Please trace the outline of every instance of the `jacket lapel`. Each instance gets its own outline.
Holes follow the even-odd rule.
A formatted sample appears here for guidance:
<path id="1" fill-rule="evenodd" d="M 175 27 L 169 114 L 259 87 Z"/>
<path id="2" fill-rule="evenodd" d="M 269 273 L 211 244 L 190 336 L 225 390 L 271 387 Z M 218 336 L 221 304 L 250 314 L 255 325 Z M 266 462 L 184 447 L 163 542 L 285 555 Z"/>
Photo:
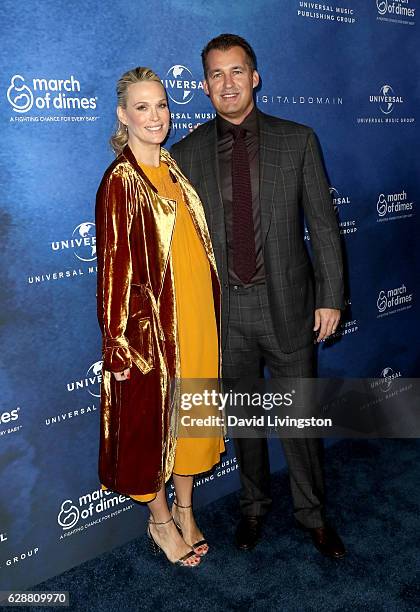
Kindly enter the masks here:
<path id="1" fill-rule="evenodd" d="M 162 148 L 161 151 L 161 158 L 167 163 L 174 178 L 178 183 L 183 193 L 184 202 L 190 213 L 194 225 L 203 245 L 210 263 L 213 268 L 217 277 L 217 269 L 215 259 L 204 209 L 199 196 L 190 182 L 181 171 L 168 152 Z"/>
<path id="2" fill-rule="evenodd" d="M 200 141 L 198 154 L 200 167 L 200 179 L 198 185 L 198 189 L 203 202 L 210 232 L 213 242 L 226 249 L 226 235 L 224 209 L 221 191 L 218 159 L 216 123 L 214 119 L 207 124 L 207 129 Z"/>
<path id="3" fill-rule="evenodd" d="M 173 233 L 176 217 L 176 213 L 177 205 L 176 201 L 159 195 L 157 189 L 142 170 L 129 146 L 126 145 L 122 154 L 133 167 L 145 185 L 145 192 L 155 220 L 154 229 L 156 233 L 155 238 L 160 253 L 159 258 L 162 263 L 162 265 L 152 267 L 150 274 L 154 292 L 156 296 L 159 296 L 162 290 L 164 280 L 169 259 Z M 161 152 L 161 159 L 166 159 L 166 156 Z"/>
<path id="4" fill-rule="evenodd" d="M 264 114 L 258 111 L 259 133 L 259 169 L 260 183 L 259 187 L 260 191 L 261 220 L 262 234 L 262 242 L 265 242 L 270 225 L 272 216 L 276 184 L 272 179 L 273 173 L 273 164 L 277 166 L 278 162 L 278 152 L 277 139 L 270 128 L 267 124 Z"/>

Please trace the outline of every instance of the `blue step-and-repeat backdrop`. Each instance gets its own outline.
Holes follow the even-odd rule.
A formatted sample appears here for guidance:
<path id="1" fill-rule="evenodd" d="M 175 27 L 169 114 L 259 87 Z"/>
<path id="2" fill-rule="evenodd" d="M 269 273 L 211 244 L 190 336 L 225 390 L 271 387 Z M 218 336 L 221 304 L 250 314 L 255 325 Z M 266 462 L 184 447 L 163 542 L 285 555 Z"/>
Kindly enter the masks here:
<path id="1" fill-rule="evenodd" d="M 333 341 L 318 350 L 321 376 L 377 377 L 388 375 L 417 376 L 419 335 L 416 311 L 420 296 L 418 263 L 418 215 L 419 167 L 416 161 L 418 146 L 419 71 L 418 12 L 415 0 L 328 0 L 319 3 L 288 0 L 197 1 L 93 0 L 30 0 L 26 3 L 4 0 L 1 5 L 2 42 L 0 98 L 1 152 L 1 270 L 0 523 L 0 589 L 27 588 L 143 533 L 147 510 L 124 497 L 100 491 L 97 475 L 99 391 L 101 376 L 100 339 L 95 310 L 96 262 L 94 207 L 96 188 L 113 155 L 107 143 L 115 122 L 115 84 L 121 73 L 134 66 L 149 65 L 160 75 L 167 88 L 174 123 L 168 145 L 185 136 L 190 128 L 215 116 L 202 88 L 201 49 L 210 38 L 222 32 L 235 32 L 247 38 L 255 48 L 262 84 L 257 93 L 257 104 L 262 111 L 313 126 L 322 146 L 346 256 L 347 284 L 347 310 Z M 196 482 L 196 503 L 200 506 L 239 487 L 237 464 L 231 449 L 219 467 Z M 271 444 L 273 469 L 282 465 L 279 443 Z"/>

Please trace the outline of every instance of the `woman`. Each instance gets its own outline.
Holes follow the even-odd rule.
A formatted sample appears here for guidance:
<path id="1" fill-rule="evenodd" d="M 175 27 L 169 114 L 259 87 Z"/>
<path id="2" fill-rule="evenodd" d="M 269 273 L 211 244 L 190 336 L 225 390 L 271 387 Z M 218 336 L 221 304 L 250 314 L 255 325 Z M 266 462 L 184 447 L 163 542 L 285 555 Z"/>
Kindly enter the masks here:
<path id="1" fill-rule="evenodd" d="M 193 474 L 210 470 L 219 461 L 224 445 L 221 435 L 205 438 L 177 438 L 179 414 L 179 379 L 217 379 L 220 372 L 220 356 L 218 340 L 220 325 L 220 288 L 213 252 L 202 206 L 196 193 L 167 151 L 160 147 L 169 130 L 170 117 L 165 90 L 160 80 L 150 69 L 139 67 L 125 73 L 117 83 L 118 127 L 110 141 L 118 157 L 106 171 L 98 191 L 96 211 L 98 265 L 98 317 L 103 336 L 103 378 L 101 402 L 101 431 L 99 461 L 99 476 L 103 486 L 148 504 L 151 514 L 147 531 L 155 550 L 162 549 L 170 561 L 183 566 L 197 566 L 209 547 L 195 522 L 192 510 Z M 171 515 L 166 502 L 165 483 L 172 474 L 176 496 Z"/>

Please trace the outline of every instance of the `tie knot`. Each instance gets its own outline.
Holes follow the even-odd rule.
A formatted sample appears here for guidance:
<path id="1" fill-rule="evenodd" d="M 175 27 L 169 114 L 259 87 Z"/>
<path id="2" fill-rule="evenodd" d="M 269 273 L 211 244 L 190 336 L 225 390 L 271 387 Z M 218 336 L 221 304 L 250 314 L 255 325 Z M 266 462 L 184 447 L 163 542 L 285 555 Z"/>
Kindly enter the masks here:
<path id="1" fill-rule="evenodd" d="M 232 128 L 230 130 L 234 140 L 236 141 L 237 139 L 244 138 L 246 133 L 246 130 L 243 128 L 239 126 L 232 126 Z"/>

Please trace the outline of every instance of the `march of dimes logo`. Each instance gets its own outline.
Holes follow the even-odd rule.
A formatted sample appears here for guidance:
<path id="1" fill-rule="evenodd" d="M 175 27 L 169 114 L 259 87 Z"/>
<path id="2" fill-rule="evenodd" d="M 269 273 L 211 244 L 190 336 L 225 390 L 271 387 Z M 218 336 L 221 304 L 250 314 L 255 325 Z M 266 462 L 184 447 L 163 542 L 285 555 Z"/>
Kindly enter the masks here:
<path id="1" fill-rule="evenodd" d="M 14 114 L 10 118 L 10 122 L 45 122 L 56 121 L 60 122 L 75 121 L 95 121 L 99 118 L 91 113 L 97 109 L 97 96 L 90 97 L 82 96 L 81 82 L 72 75 L 64 79 L 37 77 L 28 80 L 20 74 L 16 74 L 11 77 L 9 86 L 6 95 L 8 101 Z M 59 110 L 59 114 L 53 113 Z M 69 110 L 72 114 L 66 114 Z"/>
<path id="2" fill-rule="evenodd" d="M 84 221 L 75 226 L 64 239 L 51 241 L 50 248 L 52 253 L 61 260 L 64 257 L 67 261 L 71 261 L 71 267 L 59 270 L 55 269 L 47 272 L 38 272 L 28 276 L 28 283 L 32 285 L 49 282 L 57 280 L 64 280 L 96 273 L 97 269 L 96 261 L 97 257 L 96 248 L 96 240 L 95 223 L 88 221 Z M 74 263 L 78 263 L 79 267 L 74 267 Z M 55 258 L 50 261 L 57 261 Z"/>
<path id="3" fill-rule="evenodd" d="M 402 190 L 401 192 L 395 193 L 380 193 L 377 200 L 376 207 L 377 213 L 378 215 L 377 222 L 385 222 L 400 219 L 413 217 L 414 202 L 409 199 L 406 191 Z"/>
<path id="4" fill-rule="evenodd" d="M 22 424 L 19 423 L 19 419 L 22 407 L 18 406 L 10 410 L 0 412 L 0 438 L 9 434 L 16 433 L 22 428 Z"/>
<path id="5" fill-rule="evenodd" d="M 71 499 L 66 499 L 61 503 L 57 518 L 58 525 L 63 529 L 60 535 L 60 540 L 78 533 L 99 524 L 108 519 L 113 518 L 125 511 L 132 509 L 134 505 L 129 497 L 115 493 L 109 490 L 105 490 L 99 489 L 80 496 L 76 502 Z"/>
<path id="6" fill-rule="evenodd" d="M 415 11 L 416 9 L 410 4 L 414 4 L 414 0 L 376 0 L 377 14 L 377 21 L 383 21 L 392 22 L 405 25 L 414 25 Z"/>
<path id="7" fill-rule="evenodd" d="M 369 94 L 369 104 L 375 108 L 374 114 L 356 118 L 357 124 L 395 124 L 397 123 L 414 124 L 415 120 L 414 116 L 403 116 L 402 113 L 406 101 L 401 92 L 397 91 L 390 83 L 386 83 L 378 87 L 377 92 Z"/>
<path id="8" fill-rule="evenodd" d="M 378 312 L 377 318 L 381 318 L 405 310 L 412 308 L 413 297 L 413 293 L 409 293 L 405 284 L 403 283 L 402 285 L 394 288 L 382 290 L 379 291 L 376 304 Z"/>

